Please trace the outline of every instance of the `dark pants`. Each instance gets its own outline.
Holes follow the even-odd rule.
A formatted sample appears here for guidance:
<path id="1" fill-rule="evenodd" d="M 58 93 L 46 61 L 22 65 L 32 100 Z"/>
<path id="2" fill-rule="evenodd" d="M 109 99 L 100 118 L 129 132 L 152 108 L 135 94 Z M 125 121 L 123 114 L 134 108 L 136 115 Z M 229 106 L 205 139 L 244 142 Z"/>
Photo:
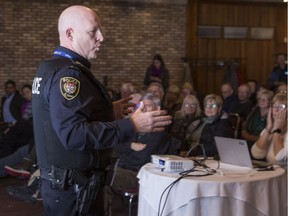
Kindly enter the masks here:
<path id="1" fill-rule="evenodd" d="M 51 183 L 49 180 L 41 179 L 40 187 L 41 191 L 41 195 L 43 199 L 43 203 L 45 214 L 45 216 L 81 216 L 77 211 L 76 207 L 76 203 L 77 195 L 74 188 L 74 185 L 70 186 L 67 190 L 62 190 L 51 188 Z M 104 216 L 103 209 L 103 188 L 99 191 L 96 201 L 91 206 L 91 208 L 88 214 L 85 214 L 85 216 Z"/>

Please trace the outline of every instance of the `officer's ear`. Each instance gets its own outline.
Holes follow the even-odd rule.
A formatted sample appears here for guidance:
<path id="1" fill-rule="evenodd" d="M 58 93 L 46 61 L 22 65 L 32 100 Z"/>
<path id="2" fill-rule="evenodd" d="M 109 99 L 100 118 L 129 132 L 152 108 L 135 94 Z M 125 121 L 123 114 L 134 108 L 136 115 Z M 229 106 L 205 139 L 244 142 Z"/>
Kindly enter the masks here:
<path id="1" fill-rule="evenodd" d="M 70 40 L 72 41 L 73 39 L 73 34 L 74 32 L 72 28 L 68 28 L 66 31 L 66 37 Z"/>

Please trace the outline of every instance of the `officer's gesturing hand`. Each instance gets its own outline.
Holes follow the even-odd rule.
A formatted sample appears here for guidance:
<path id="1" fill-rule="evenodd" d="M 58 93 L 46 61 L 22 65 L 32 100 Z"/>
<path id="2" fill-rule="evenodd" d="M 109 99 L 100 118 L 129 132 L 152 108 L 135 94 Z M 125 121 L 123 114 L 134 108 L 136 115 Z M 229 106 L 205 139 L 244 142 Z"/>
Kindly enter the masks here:
<path id="1" fill-rule="evenodd" d="M 113 105 L 114 115 L 116 120 L 122 119 L 123 117 L 124 116 L 132 112 L 130 109 L 127 108 L 131 107 L 135 107 L 135 104 L 131 103 L 128 102 L 134 98 L 130 96 L 131 97 L 126 97 L 121 99 L 114 102 L 113 101 Z"/>
<path id="2" fill-rule="evenodd" d="M 167 111 L 163 110 L 159 110 L 147 112 L 144 112 L 144 106 L 143 102 L 140 102 L 140 107 L 130 116 L 130 120 L 131 120 L 137 133 L 155 132 L 159 132 L 164 130 L 167 125 L 171 124 L 172 120 L 171 122 L 172 117 L 169 115 L 167 115 Z"/>

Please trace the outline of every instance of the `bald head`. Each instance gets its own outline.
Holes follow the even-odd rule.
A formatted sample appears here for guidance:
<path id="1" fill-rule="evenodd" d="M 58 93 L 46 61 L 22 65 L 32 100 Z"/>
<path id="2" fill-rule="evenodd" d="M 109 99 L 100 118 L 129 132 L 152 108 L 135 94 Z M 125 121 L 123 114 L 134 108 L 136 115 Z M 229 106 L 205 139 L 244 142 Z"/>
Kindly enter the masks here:
<path id="1" fill-rule="evenodd" d="M 249 86 L 246 84 L 241 84 L 238 88 L 237 92 L 238 98 L 240 102 L 246 102 L 249 98 L 251 94 Z"/>
<path id="2" fill-rule="evenodd" d="M 79 5 L 75 5 L 67 8 L 62 12 L 59 18 L 58 23 L 58 28 L 60 44 L 62 46 L 72 50 L 89 60 L 96 57 L 96 52 L 100 49 L 100 44 L 103 40 L 103 36 L 100 30 L 100 20 L 96 13 L 91 9 L 87 7 Z"/>

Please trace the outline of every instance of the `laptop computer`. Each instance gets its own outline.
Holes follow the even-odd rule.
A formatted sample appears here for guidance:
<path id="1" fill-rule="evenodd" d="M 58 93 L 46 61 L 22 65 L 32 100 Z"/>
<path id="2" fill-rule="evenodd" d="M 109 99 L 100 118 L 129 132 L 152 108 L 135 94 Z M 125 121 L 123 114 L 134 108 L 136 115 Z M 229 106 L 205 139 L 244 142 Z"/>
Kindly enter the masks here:
<path id="1" fill-rule="evenodd" d="M 262 166 L 261 167 L 272 165 L 271 163 L 263 161 L 259 161 L 251 160 L 250 154 L 249 153 L 249 149 L 246 140 L 232 138 L 218 137 L 216 136 L 214 137 L 220 160 L 220 162 L 233 165 L 251 168 Z"/>

